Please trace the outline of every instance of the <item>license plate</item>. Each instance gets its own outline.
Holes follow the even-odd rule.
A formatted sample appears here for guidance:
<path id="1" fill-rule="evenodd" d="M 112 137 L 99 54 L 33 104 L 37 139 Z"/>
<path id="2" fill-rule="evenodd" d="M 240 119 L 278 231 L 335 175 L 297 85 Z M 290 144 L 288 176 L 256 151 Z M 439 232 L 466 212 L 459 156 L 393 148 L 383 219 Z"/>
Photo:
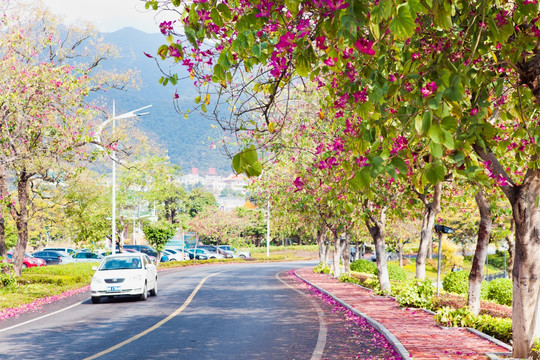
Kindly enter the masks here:
<path id="1" fill-rule="evenodd" d="M 121 286 L 110 286 L 107 288 L 107 292 L 119 292 L 121 290 Z"/>

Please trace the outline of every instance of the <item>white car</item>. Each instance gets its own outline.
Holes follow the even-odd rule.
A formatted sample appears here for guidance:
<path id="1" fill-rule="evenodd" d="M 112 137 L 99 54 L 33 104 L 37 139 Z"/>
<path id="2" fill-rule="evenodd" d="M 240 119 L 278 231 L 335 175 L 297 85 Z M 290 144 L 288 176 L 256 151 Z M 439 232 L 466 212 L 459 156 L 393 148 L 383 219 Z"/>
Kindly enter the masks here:
<path id="1" fill-rule="evenodd" d="M 167 248 L 162 252 L 168 255 L 170 261 L 183 261 L 190 260 L 190 258 L 189 254 L 185 250 L 184 252 L 180 250 L 172 248 Z"/>
<path id="2" fill-rule="evenodd" d="M 158 291 L 157 274 L 157 269 L 146 254 L 140 253 L 122 253 L 106 256 L 102 261 L 99 267 L 94 267 L 95 272 L 90 285 L 91 297 L 93 303 L 99 303 L 102 297 L 109 297 L 129 295 L 132 296 L 139 296 L 142 301 L 147 300 L 148 290 L 152 296 L 156 296 Z"/>

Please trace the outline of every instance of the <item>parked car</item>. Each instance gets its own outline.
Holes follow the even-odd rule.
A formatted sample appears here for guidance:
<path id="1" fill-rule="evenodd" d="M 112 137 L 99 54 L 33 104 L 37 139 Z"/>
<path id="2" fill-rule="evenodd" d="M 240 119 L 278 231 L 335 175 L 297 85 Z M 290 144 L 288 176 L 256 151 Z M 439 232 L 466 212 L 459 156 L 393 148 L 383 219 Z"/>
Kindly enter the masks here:
<path id="1" fill-rule="evenodd" d="M 228 245 L 221 245 L 217 248 L 233 253 L 233 257 L 247 258 L 251 258 L 251 253 L 248 251 L 241 251 L 237 252 L 234 248 Z"/>
<path id="2" fill-rule="evenodd" d="M 47 247 L 41 250 L 42 251 L 62 251 L 66 252 L 71 255 L 72 254 L 76 252 L 73 248 L 67 247 Z"/>
<path id="3" fill-rule="evenodd" d="M 41 266 L 37 260 L 31 257 L 29 257 L 25 254 L 23 259 L 23 263 L 22 268 L 28 268 L 32 267 Z M 13 251 L 8 251 L 7 256 L 8 259 L 7 259 L 9 263 L 12 263 L 13 261 Z"/>
<path id="4" fill-rule="evenodd" d="M 207 245 L 201 245 L 196 247 L 198 248 L 196 249 L 203 249 L 207 251 L 208 253 L 209 259 L 223 259 L 227 257 L 218 251 L 218 250 L 215 246 Z"/>
<path id="5" fill-rule="evenodd" d="M 35 257 L 31 254 L 27 252 L 26 251 L 25 256 L 34 260 L 38 265 L 39 266 L 43 266 L 47 265 L 46 261 L 40 258 L 37 258 Z"/>
<path id="6" fill-rule="evenodd" d="M 91 297 L 93 304 L 100 303 L 102 296 L 111 297 L 127 295 L 132 296 L 137 296 L 143 301 L 147 299 L 149 290 L 151 295 L 156 296 L 158 291 L 157 272 L 156 267 L 145 253 L 120 253 L 106 256 L 98 267 L 92 267 L 95 271 L 90 285 Z"/>
<path id="7" fill-rule="evenodd" d="M 166 253 L 170 260 L 171 261 L 180 261 L 189 260 L 190 258 L 189 254 L 187 252 L 180 250 L 171 248 L 168 248 L 164 249 L 164 253 Z"/>
<path id="8" fill-rule="evenodd" d="M 210 259 L 209 254 L 206 250 L 197 248 L 198 249 L 192 248 L 188 249 L 186 249 L 186 250 L 190 256 L 190 259 L 205 260 Z"/>
<path id="9" fill-rule="evenodd" d="M 147 245 L 137 245 L 127 244 L 122 246 L 125 249 L 132 249 L 150 256 L 154 256 L 156 259 L 158 254 L 156 250 L 151 247 Z M 161 254 L 160 261 L 162 262 L 166 262 L 170 260 L 166 254 Z"/>
<path id="10" fill-rule="evenodd" d="M 395 252 L 390 252 L 388 251 L 384 254 L 386 254 L 386 261 L 394 261 L 398 259 L 399 258 L 399 254 Z M 375 262 L 377 258 L 377 255 L 375 250 L 374 250 L 371 256 L 371 261 Z"/>
<path id="11" fill-rule="evenodd" d="M 63 251 L 55 251 L 49 250 L 43 251 L 36 252 L 32 254 L 34 257 L 44 259 L 47 263 L 47 265 L 65 264 L 74 262 L 74 260 L 67 252 Z"/>
<path id="12" fill-rule="evenodd" d="M 84 251 L 80 251 L 82 252 L 77 252 L 73 254 L 72 255 L 72 259 L 73 258 L 75 262 L 100 262 L 104 257 L 104 256 L 90 252 Z"/>

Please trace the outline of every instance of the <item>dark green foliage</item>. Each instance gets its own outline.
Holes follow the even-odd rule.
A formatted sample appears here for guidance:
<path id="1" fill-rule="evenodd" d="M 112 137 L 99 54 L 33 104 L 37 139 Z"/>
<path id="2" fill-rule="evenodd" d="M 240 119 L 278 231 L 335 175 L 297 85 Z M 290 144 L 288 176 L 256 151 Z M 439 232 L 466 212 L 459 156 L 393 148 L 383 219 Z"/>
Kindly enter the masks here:
<path id="1" fill-rule="evenodd" d="M 17 281 L 14 274 L 12 264 L 0 263 L 0 287 L 5 287 L 7 288 L 12 287 L 17 285 Z"/>
<path id="2" fill-rule="evenodd" d="M 499 278 L 495 279 L 488 283 L 487 290 L 487 299 L 503 305 L 512 306 L 513 288 L 512 280 L 507 278 Z"/>
<path id="3" fill-rule="evenodd" d="M 443 289 L 449 292 L 460 294 L 467 294 L 468 290 L 468 282 L 469 272 L 463 271 L 454 271 L 445 276 L 443 283 Z"/>
<path id="4" fill-rule="evenodd" d="M 406 281 L 407 279 L 407 275 L 404 269 L 402 269 L 399 265 L 390 263 L 388 263 L 387 266 L 389 277 L 390 280 L 397 281 Z"/>
<path id="5" fill-rule="evenodd" d="M 147 224 L 143 227 L 143 231 L 148 242 L 160 253 L 164 248 L 167 242 L 175 235 L 175 231 L 174 227 L 170 224 L 166 222 L 159 222 L 155 224 Z"/>
<path id="6" fill-rule="evenodd" d="M 377 274 L 377 269 L 376 264 L 368 260 L 364 259 L 360 259 L 351 263 L 350 266 L 351 271 L 359 272 L 369 274 Z"/>

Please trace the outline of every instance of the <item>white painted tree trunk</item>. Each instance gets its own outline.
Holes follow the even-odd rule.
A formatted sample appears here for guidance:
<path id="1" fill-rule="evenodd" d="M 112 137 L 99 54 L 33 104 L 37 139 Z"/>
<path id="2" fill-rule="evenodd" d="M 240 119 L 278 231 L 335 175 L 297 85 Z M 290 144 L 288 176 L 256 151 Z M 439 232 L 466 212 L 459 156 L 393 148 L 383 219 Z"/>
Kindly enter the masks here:
<path id="1" fill-rule="evenodd" d="M 419 196 L 424 203 L 425 208 L 424 210 L 422 223 L 421 236 L 419 248 L 416 260 L 416 278 L 419 280 L 425 280 L 425 269 L 426 261 L 432 237 L 432 231 L 435 221 L 435 217 L 440 211 L 440 207 L 442 184 L 438 183 L 434 188 L 433 199 L 431 203 L 427 202 L 425 195 Z"/>

